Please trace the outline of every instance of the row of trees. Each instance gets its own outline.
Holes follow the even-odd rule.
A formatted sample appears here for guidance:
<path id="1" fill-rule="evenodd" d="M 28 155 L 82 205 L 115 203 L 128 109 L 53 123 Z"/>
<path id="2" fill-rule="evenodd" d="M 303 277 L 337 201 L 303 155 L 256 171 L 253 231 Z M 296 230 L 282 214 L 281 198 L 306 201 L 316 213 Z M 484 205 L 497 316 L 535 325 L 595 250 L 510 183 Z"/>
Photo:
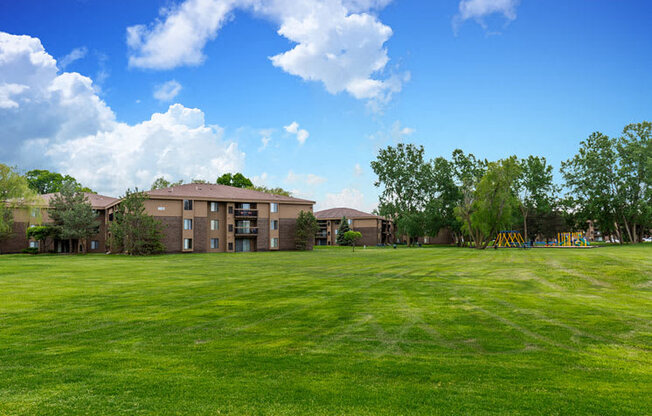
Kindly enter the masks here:
<path id="1" fill-rule="evenodd" d="M 260 185 L 254 185 L 252 181 L 241 173 L 226 173 L 217 178 L 216 184 L 224 185 L 247 189 L 274 194 L 287 196 L 291 196 L 291 193 L 280 187 L 268 187 Z M 176 181 L 169 181 L 163 177 L 158 177 L 152 184 L 150 189 L 154 190 L 166 188 L 181 185 L 185 182 L 182 180 Z M 193 179 L 190 183 L 209 183 L 208 181 L 201 179 Z"/>
<path id="2" fill-rule="evenodd" d="M 639 242 L 652 225 L 652 147 L 651 122 L 627 125 L 619 138 L 610 138 L 600 133 L 594 133 L 586 140 L 581 142 L 578 154 L 562 164 L 561 172 L 565 182 L 563 188 L 553 182 L 553 168 L 544 157 L 532 156 L 522 159 L 513 156 L 496 161 L 482 160 L 457 148 L 449 159 L 439 157 L 426 161 L 423 147 L 410 144 L 400 144 L 382 149 L 371 166 L 378 178 L 374 185 L 382 188 L 378 212 L 395 220 L 399 233 L 407 235 L 409 240 L 425 235 L 436 235 L 442 228 L 449 228 L 459 245 L 469 243 L 478 248 L 485 248 L 501 229 L 521 228 L 526 240 L 552 237 L 559 231 L 570 229 L 577 230 L 585 229 L 588 220 L 593 221 L 603 233 L 616 235 L 620 241 Z"/>

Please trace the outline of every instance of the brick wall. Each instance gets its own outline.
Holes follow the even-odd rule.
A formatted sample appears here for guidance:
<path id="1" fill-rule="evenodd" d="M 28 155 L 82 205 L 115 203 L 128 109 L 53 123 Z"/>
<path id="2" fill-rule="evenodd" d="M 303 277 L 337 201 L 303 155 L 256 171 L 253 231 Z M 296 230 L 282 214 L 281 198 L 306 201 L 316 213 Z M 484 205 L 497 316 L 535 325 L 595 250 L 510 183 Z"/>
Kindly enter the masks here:
<path id="1" fill-rule="evenodd" d="M 207 252 L 209 247 L 208 242 L 208 219 L 205 217 L 195 217 L 193 223 L 194 233 L 193 242 L 194 248 L 193 252 Z"/>
<path id="2" fill-rule="evenodd" d="M 270 248 L 270 218 L 259 218 L 257 221 L 258 232 L 257 239 L 257 251 L 268 251 Z"/>
<path id="3" fill-rule="evenodd" d="M 163 237 L 162 241 L 165 247 L 165 251 L 169 253 L 172 252 L 180 252 L 182 248 L 182 218 L 179 216 L 160 216 L 156 218 L 163 224 Z"/>
<path id="4" fill-rule="evenodd" d="M 12 235 L 8 238 L 0 241 L 0 253 L 19 253 L 30 245 L 26 236 L 27 223 L 23 222 L 14 222 L 12 229 Z"/>

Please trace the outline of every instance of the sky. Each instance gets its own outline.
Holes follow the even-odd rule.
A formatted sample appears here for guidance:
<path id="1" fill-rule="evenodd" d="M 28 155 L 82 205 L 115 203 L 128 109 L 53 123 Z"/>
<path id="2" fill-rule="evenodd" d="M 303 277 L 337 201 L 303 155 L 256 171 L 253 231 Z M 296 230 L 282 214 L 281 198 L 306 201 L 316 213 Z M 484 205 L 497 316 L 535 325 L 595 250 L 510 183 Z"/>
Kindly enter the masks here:
<path id="1" fill-rule="evenodd" d="M 128 188 L 148 189 L 155 178 L 214 180 L 225 172 L 242 172 L 257 184 L 288 189 L 296 196 L 317 201 L 316 209 L 346 206 L 370 211 L 378 204 L 378 192 L 370 165 L 380 148 L 402 142 L 424 145 L 428 157 L 449 156 L 456 147 L 490 161 L 509 156 L 544 155 L 556 169 L 576 152 L 580 142 L 596 130 L 616 137 L 628 123 L 652 120 L 652 2 L 624 0 L 547 0 L 393 0 L 0 0 L 0 162 L 16 166 L 22 171 L 39 168 L 68 173 L 100 193 L 119 197 Z"/>

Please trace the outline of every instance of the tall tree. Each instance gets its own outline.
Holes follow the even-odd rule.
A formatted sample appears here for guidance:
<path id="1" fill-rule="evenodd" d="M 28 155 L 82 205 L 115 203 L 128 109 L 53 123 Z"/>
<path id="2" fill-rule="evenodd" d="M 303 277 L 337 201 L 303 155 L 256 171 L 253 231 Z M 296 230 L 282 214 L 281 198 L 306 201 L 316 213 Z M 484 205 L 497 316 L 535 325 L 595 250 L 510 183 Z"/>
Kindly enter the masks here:
<path id="1" fill-rule="evenodd" d="M 76 179 L 71 176 L 49 171 L 50 170 L 34 169 L 36 170 L 31 170 L 26 173 L 26 177 L 30 188 L 39 194 L 54 193 L 60 192 L 62 187 L 65 182 L 70 182 L 78 189 L 83 192 L 94 193 L 90 188 L 82 186 Z"/>
<path id="2" fill-rule="evenodd" d="M 472 154 L 465 155 L 461 149 L 455 149 L 452 155 L 452 161 L 455 173 L 455 179 L 460 193 L 460 197 L 455 213 L 457 220 L 462 224 L 461 231 L 470 237 L 475 247 L 480 247 L 483 241 L 481 230 L 476 227 L 472 221 L 472 217 L 476 209 L 476 188 L 486 169 L 487 162 L 478 159 Z"/>
<path id="3" fill-rule="evenodd" d="M 181 180 L 174 182 L 169 181 L 163 177 L 158 177 L 152 184 L 150 190 L 163 189 L 165 188 L 177 186 L 183 184 L 184 180 Z"/>
<path id="4" fill-rule="evenodd" d="M 306 250 L 310 247 L 310 243 L 314 240 L 315 235 L 319 229 L 317 220 L 313 213 L 309 211 L 304 211 L 300 211 L 296 221 L 295 242 L 296 248 L 299 250 Z"/>
<path id="5" fill-rule="evenodd" d="M 49 214 L 57 231 L 57 235 L 60 239 L 69 240 L 72 248 L 72 240 L 78 240 L 84 252 L 87 250 L 86 243 L 87 239 L 98 233 L 99 224 L 97 213 L 94 211 L 85 194 L 77 188 L 75 183 L 68 181 L 63 183 L 59 191 L 51 200 Z"/>
<path id="6" fill-rule="evenodd" d="M 453 162 L 449 161 L 442 157 L 439 157 L 432 161 L 432 185 L 436 195 L 427 202 L 424 212 L 424 234 L 435 236 L 442 230 L 440 229 L 449 228 L 456 242 L 460 244 L 462 240 L 461 235 L 461 228 L 462 224 L 457 218 L 455 214 L 455 209 L 459 204 L 462 198 L 460 189 L 455 182 L 455 171 Z"/>
<path id="7" fill-rule="evenodd" d="M 13 211 L 17 209 L 29 209 L 33 204 L 39 200 L 36 194 L 30 187 L 26 178 L 17 173 L 15 169 L 4 164 L 0 164 L 0 240 L 8 238 L 13 235 Z"/>
<path id="8" fill-rule="evenodd" d="M 553 182 L 553 167 L 547 164 L 545 157 L 540 157 L 531 156 L 520 161 L 520 168 L 521 174 L 516 183 L 520 212 L 523 219 L 524 237 L 525 241 L 528 241 L 528 220 L 531 214 L 535 214 L 539 217 L 543 217 L 552 212 L 552 207 L 555 196 L 556 189 Z"/>
<path id="9" fill-rule="evenodd" d="M 344 234 L 349 231 L 350 231 L 350 226 L 349 226 L 347 218 L 343 216 L 340 222 L 337 232 L 336 243 L 339 245 L 348 245 L 348 241 L 344 238 Z"/>
<path id="10" fill-rule="evenodd" d="M 109 226 L 109 245 L 112 252 L 119 253 L 123 252 L 132 255 L 148 255 L 160 253 L 164 251 L 164 246 L 162 242 L 163 234 L 161 222 L 146 213 L 144 202 L 148 197 L 144 192 L 139 192 L 137 188 L 133 191 L 128 189 L 120 202 L 116 207 L 114 213 L 114 219 Z"/>
<path id="11" fill-rule="evenodd" d="M 218 184 L 236 187 L 243 188 L 249 188 L 254 186 L 251 180 L 246 177 L 241 173 L 237 173 L 233 174 L 227 173 L 219 177 L 216 182 Z"/>

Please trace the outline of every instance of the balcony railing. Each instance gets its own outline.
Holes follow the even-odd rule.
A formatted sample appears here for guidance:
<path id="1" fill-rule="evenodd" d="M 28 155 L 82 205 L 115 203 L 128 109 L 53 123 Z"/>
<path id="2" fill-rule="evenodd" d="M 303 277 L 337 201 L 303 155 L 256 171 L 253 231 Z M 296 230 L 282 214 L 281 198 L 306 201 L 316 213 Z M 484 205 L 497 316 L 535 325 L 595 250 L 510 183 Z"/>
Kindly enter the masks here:
<path id="1" fill-rule="evenodd" d="M 235 227 L 235 234 L 238 235 L 257 235 L 258 228 L 256 227 Z"/>
<path id="2" fill-rule="evenodd" d="M 238 217 L 247 217 L 245 218 L 257 217 L 257 210 L 255 209 L 235 209 L 235 216 Z"/>
<path id="3" fill-rule="evenodd" d="M 316 233 L 316 237 L 319 238 L 326 238 L 327 236 L 327 232 L 325 231 L 321 232 Z"/>

